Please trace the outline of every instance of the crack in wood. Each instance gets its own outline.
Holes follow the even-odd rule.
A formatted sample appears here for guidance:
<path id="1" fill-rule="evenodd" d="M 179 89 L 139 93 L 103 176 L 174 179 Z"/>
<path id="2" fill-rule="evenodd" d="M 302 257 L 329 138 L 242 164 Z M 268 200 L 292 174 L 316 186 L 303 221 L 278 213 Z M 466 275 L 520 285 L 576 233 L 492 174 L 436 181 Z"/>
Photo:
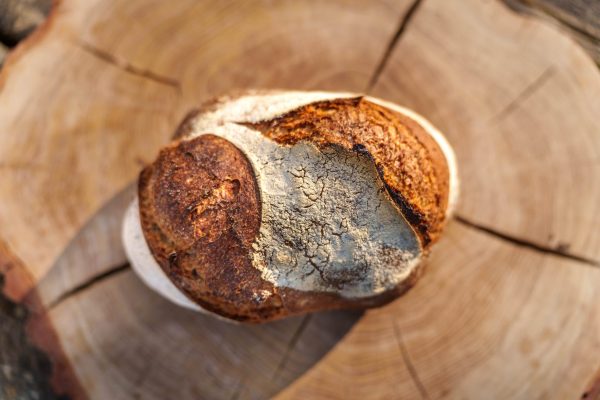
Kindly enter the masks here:
<path id="1" fill-rule="evenodd" d="M 137 67 L 128 62 L 117 57 L 106 51 L 86 42 L 80 41 L 78 43 L 80 48 L 97 58 L 103 61 L 113 65 L 128 73 L 144 78 L 148 79 L 157 83 L 169 86 L 181 91 L 181 85 L 179 81 L 173 78 L 161 75 L 149 70 Z"/>
<path id="2" fill-rule="evenodd" d="M 593 0 L 503 0 L 504 3 L 512 10 L 528 16 L 534 17 L 557 26 L 562 29 L 566 29 L 588 52 L 595 60 L 600 67 L 600 13 L 600 3 L 595 4 Z"/>
<path id="3" fill-rule="evenodd" d="M 545 84 L 556 72 L 554 66 L 549 66 L 534 80 L 529 84 L 512 100 L 493 117 L 489 120 L 492 122 L 496 122 L 500 121 L 510 114 L 522 103 L 529 98 Z"/>
<path id="4" fill-rule="evenodd" d="M 290 355 L 309 323 L 312 318 L 312 314 L 307 314 L 309 315 L 304 316 L 300 324 L 293 335 L 281 360 L 274 373 L 273 380 L 277 378 L 286 365 Z"/>
<path id="5" fill-rule="evenodd" d="M 130 266 L 126 263 L 109 269 L 99 274 L 94 276 L 86 281 L 63 293 L 55 299 L 48 304 L 47 309 L 48 311 L 51 310 L 69 298 L 81 293 L 82 292 L 103 281 L 128 270 Z"/>
<path id="6" fill-rule="evenodd" d="M 426 388 L 423 383 L 420 379 L 415 367 L 411 359 L 405 344 L 402 337 L 400 330 L 394 322 L 393 327 L 395 338 L 401 353 L 403 360 L 412 379 L 416 387 L 420 394 L 422 399 L 427 400 L 431 399 Z"/>
<path id="7" fill-rule="evenodd" d="M 402 17 L 399 25 L 394 35 L 389 42 L 380 61 L 370 79 L 365 92 L 369 93 L 373 88 L 377 82 L 391 55 L 399 40 L 407 28 L 419 7 L 423 2 L 423 0 L 414 0 Z"/>
<path id="8" fill-rule="evenodd" d="M 539 253 L 548 254 L 566 259 L 589 266 L 597 268 L 600 268 L 600 261 L 573 254 L 564 250 L 565 245 L 560 245 L 556 247 L 551 247 L 542 245 L 529 240 L 519 238 L 499 231 L 495 229 L 472 221 L 460 215 L 455 214 L 454 218 L 455 220 L 465 226 L 480 231 L 509 243 L 535 251 Z"/>

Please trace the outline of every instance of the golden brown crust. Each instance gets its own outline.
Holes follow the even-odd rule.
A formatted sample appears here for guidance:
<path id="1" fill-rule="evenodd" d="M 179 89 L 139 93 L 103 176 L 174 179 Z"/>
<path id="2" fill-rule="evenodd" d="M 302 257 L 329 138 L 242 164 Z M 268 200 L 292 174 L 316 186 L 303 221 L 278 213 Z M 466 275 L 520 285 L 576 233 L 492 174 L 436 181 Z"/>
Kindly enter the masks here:
<path id="1" fill-rule="evenodd" d="M 193 138 L 175 142 L 161 151 L 156 161 L 141 173 L 139 184 L 140 215 L 145 238 L 154 257 L 176 286 L 204 308 L 229 318 L 249 322 L 262 322 L 297 314 L 327 309 L 376 307 L 391 301 L 413 286 L 423 269 L 416 266 L 403 282 L 391 290 L 366 298 L 345 298 L 335 293 L 298 291 L 290 288 L 277 287 L 262 278 L 259 270 L 252 265 L 252 245 L 259 233 L 261 213 L 259 192 L 252 167 L 243 152 L 227 140 L 210 133 Z M 425 248 L 436 239 L 443 225 L 448 198 L 448 172 L 444 156 L 434 139 L 410 118 L 360 98 L 351 98 L 317 102 L 300 107 L 273 120 L 247 125 L 282 145 L 292 145 L 301 140 L 308 140 L 319 146 L 337 146 L 367 154 L 373 159 L 388 190 L 418 234 Z M 219 104 L 217 100 L 189 113 L 175 133 L 176 140 L 194 134 L 194 120 Z"/>
<path id="2" fill-rule="evenodd" d="M 347 149 L 366 153 L 373 159 L 382 178 L 391 196 L 401 208 L 405 217 L 419 235 L 425 249 L 437 239 L 443 227 L 449 194 L 449 175 L 447 163 L 442 151 L 433 138 L 418 124 L 408 117 L 358 97 L 315 102 L 298 108 L 274 119 L 253 124 L 244 124 L 259 130 L 266 136 L 281 144 L 292 145 L 302 140 L 308 140 L 320 146 L 339 145 Z"/>
<path id="3" fill-rule="evenodd" d="M 392 290 L 368 298 L 348 299 L 333 293 L 309 292 L 277 287 L 261 278 L 260 273 L 251 263 L 251 246 L 260 228 L 260 199 L 250 164 L 241 151 L 225 139 L 208 134 L 190 140 L 177 142 L 163 149 L 154 163 L 142 171 L 139 182 L 140 216 L 145 238 L 155 259 L 176 286 L 204 308 L 231 319 L 248 322 L 261 322 L 313 311 L 342 308 L 365 308 L 379 306 L 392 300 L 408 289 L 416 280 L 418 268 L 400 285 Z"/>
<path id="4" fill-rule="evenodd" d="M 260 202 L 255 180 L 250 164 L 242 152 L 225 139 L 212 135 L 203 135 L 194 139 L 176 143 L 162 150 L 154 163 L 142 172 L 139 183 L 140 215 L 144 234 L 155 259 L 178 288 L 205 308 L 228 317 L 242 320 L 255 314 L 267 319 L 272 318 L 274 313 L 280 312 L 281 300 L 273 291 L 273 285 L 261 279 L 260 272 L 253 267 L 249 257 L 252 243 L 258 232 L 260 224 Z"/>

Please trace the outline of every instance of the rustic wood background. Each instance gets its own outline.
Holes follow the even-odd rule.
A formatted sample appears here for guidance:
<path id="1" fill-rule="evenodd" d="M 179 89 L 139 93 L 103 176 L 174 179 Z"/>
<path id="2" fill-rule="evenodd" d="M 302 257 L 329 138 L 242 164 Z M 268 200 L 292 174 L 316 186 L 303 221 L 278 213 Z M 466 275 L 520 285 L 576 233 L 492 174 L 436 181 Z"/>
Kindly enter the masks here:
<path id="1" fill-rule="evenodd" d="M 600 64 L 600 3 L 596 0 L 503 0 L 508 5 L 518 12 L 533 15 L 558 26 L 562 29 L 569 32 L 590 54 Z M 52 2 L 51 0 L 0 0 L 0 65 L 11 47 L 15 46 L 36 28 L 43 21 L 50 10 Z"/>
<path id="2" fill-rule="evenodd" d="M 510 0 L 506 3 L 526 16 L 520 18 L 496 1 L 378 1 L 367 9 L 358 1 L 306 5 L 254 2 L 232 5 L 187 2 L 89 1 L 62 0 L 47 24 L 14 50 L 0 76 L 0 287 L 0 397 L 11 399 L 60 398 L 262 398 L 277 395 L 282 398 L 594 398 L 600 397 L 600 236 L 600 196 L 599 73 L 588 57 L 560 31 L 568 32 L 598 61 L 599 5 L 594 0 Z M 125 188 L 168 136 L 185 111 L 207 97 L 239 86 L 314 88 L 363 91 L 414 107 L 446 132 L 457 150 L 464 186 L 459 212 L 429 263 L 429 274 L 408 296 L 384 308 L 361 314 L 339 312 L 292 319 L 257 327 L 228 325 L 175 308 L 147 290 L 127 268 L 115 234 L 123 206 L 132 194 Z M 0 5 L 0 57 L 38 26 L 49 9 L 47 1 L 1 0 Z"/>

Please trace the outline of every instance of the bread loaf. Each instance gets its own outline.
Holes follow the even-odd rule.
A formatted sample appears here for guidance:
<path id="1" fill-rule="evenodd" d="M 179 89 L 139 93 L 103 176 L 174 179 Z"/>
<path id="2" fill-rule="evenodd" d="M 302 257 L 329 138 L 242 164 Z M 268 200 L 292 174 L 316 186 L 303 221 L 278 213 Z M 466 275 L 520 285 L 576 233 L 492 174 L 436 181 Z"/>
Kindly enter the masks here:
<path id="1" fill-rule="evenodd" d="M 156 160 L 140 173 L 138 196 L 125 217 L 123 238 L 132 265 L 146 283 L 178 304 L 236 321 L 261 322 L 325 309 L 377 307 L 396 298 L 415 283 L 421 271 L 420 264 L 441 233 L 456 200 L 458 183 L 454 154 L 444 137 L 428 121 L 411 111 L 378 99 L 349 93 L 266 91 L 240 93 L 211 101 L 188 115 L 176 132 L 173 141 L 161 150 Z"/>

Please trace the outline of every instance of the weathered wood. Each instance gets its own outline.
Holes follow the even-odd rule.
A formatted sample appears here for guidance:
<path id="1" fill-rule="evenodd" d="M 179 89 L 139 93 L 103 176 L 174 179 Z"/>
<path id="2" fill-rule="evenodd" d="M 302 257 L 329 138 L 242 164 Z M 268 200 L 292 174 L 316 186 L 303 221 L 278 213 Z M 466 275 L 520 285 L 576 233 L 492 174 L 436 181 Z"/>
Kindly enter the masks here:
<path id="1" fill-rule="evenodd" d="M 39 298 L 31 288 L 33 282 L 24 265 L 4 244 L 0 241 L 0 313 L 0 399 L 64 399 L 57 393 L 69 393 L 75 398 L 84 398 L 85 395 L 74 374 L 69 361 L 64 354 L 58 338 Z M 22 300 L 27 296 L 27 301 Z"/>
<path id="2" fill-rule="evenodd" d="M 591 60 L 570 40 L 542 23 L 515 15 L 499 2 L 472 0 L 372 3 L 334 1 L 325 3 L 265 2 L 234 3 L 182 1 L 62 1 L 49 23 L 15 51 L 0 76 L 0 236 L 32 272 L 28 279 L 7 275 L 13 300 L 37 294 L 55 328 L 80 383 L 91 398 L 261 398 L 278 394 L 284 398 L 577 398 L 596 389 L 600 344 L 600 261 L 599 164 L 600 75 Z M 364 90 L 417 109 L 445 131 L 457 151 L 463 186 L 458 220 L 453 222 L 429 262 L 429 271 L 415 289 L 398 301 L 360 317 L 345 313 L 322 314 L 259 326 L 234 326 L 179 309 L 151 292 L 123 265 L 116 227 L 126 194 L 107 203 L 155 154 L 187 110 L 203 99 L 230 89 L 252 86 Z"/>
<path id="3" fill-rule="evenodd" d="M 23 39 L 42 23 L 50 9 L 51 4 L 51 0 L 0 0 L 0 41 L 7 45 L 13 46 Z"/>
<path id="4" fill-rule="evenodd" d="M 600 3 L 594 0 L 518 0 L 521 4 L 538 9 L 556 18 L 562 22 L 576 30 L 588 35 L 597 40 L 600 40 Z"/>
<path id="5" fill-rule="evenodd" d="M 7 54 L 8 54 L 8 48 L 2 44 L 0 42 L 0 67 L 1 67 Z"/>
<path id="6" fill-rule="evenodd" d="M 594 58 L 596 62 L 600 64 L 600 3 L 596 0 L 503 0 L 514 9 L 523 12 L 531 14 L 565 28 L 589 53 Z"/>
<path id="7" fill-rule="evenodd" d="M 28 341 L 25 327 L 28 313 L 26 307 L 22 304 L 18 304 L 0 294 L 0 399 L 12 399 L 17 398 L 28 400 L 44 398 L 51 399 L 54 395 L 49 382 L 51 367 L 51 363 L 47 356 Z M 0 274 L 0 290 L 4 285 L 4 278 Z"/>

